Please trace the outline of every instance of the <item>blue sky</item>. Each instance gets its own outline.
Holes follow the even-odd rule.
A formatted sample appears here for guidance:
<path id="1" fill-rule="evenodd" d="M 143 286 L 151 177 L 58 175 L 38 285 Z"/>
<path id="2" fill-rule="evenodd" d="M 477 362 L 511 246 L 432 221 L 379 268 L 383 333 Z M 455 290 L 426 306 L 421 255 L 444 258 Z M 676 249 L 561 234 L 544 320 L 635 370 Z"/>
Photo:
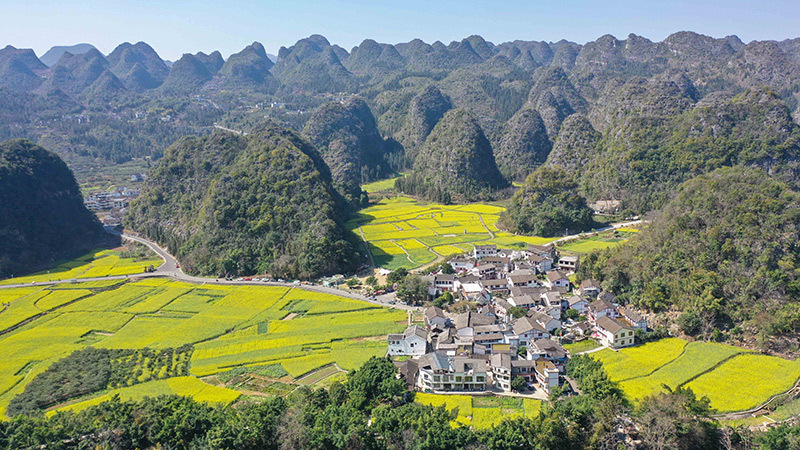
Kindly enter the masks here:
<path id="1" fill-rule="evenodd" d="M 281 46 L 289 46 L 301 38 L 317 33 L 349 50 L 366 38 L 390 43 L 405 42 L 414 38 L 447 43 L 476 33 L 495 43 L 516 39 L 556 41 L 562 38 L 581 43 L 609 33 L 623 39 L 631 32 L 658 41 L 675 31 L 690 30 L 717 37 L 735 33 L 744 41 L 800 37 L 800 1 L 777 0 L 761 1 L 646 0 L 600 1 L 454 1 L 450 0 L 356 1 L 289 1 L 221 0 L 210 2 L 179 0 L 83 0 L 0 0 L 0 47 L 10 44 L 21 48 L 32 48 L 41 56 L 50 46 L 89 42 L 106 54 L 121 42 L 147 41 L 163 58 L 175 60 L 184 52 L 220 50 L 225 57 L 254 41 L 262 42 L 269 53 L 276 53 Z"/>

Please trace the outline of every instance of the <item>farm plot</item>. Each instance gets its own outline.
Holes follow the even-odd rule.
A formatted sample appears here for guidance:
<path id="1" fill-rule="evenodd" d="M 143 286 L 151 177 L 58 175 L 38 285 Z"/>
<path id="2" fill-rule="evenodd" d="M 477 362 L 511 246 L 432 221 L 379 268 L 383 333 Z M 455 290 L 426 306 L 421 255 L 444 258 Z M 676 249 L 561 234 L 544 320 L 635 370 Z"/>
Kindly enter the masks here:
<path id="1" fill-rule="evenodd" d="M 147 259 L 142 260 L 122 257 L 120 252 L 113 250 L 96 250 L 73 260 L 63 262 L 51 269 L 24 276 L 2 280 L 0 280 L 0 285 L 50 281 L 110 276 L 115 275 L 129 275 L 143 273 L 148 266 L 158 267 L 164 262 L 151 253 Z"/>
<path id="2" fill-rule="evenodd" d="M 507 419 L 518 417 L 533 417 L 539 414 L 542 402 L 538 400 L 507 397 L 476 397 L 465 395 L 442 395 L 423 393 L 415 393 L 415 401 L 422 404 L 434 406 L 442 406 L 451 411 L 457 409 L 457 417 L 455 421 L 450 423 L 454 426 L 463 425 L 483 429 L 492 427 Z"/>
<path id="3" fill-rule="evenodd" d="M 602 362 L 609 376 L 612 381 L 623 381 L 629 379 L 648 375 L 664 365 L 672 361 L 682 354 L 687 343 L 683 340 L 676 338 L 667 338 L 640 346 L 625 348 L 617 352 L 606 349 L 591 354 L 592 357 Z"/>
<path id="4" fill-rule="evenodd" d="M 70 411 L 77 412 L 109 400 L 117 394 L 122 401 L 137 401 L 149 397 L 156 397 L 160 395 L 173 395 L 190 396 L 198 401 L 216 404 L 229 404 L 236 400 L 241 394 L 234 390 L 207 384 L 196 378 L 188 376 L 184 377 L 176 377 L 163 380 L 152 381 L 128 387 L 113 389 L 102 395 L 86 400 L 56 408 L 48 413 L 49 416 L 59 411 Z"/>
<path id="5" fill-rule="evenodd" d="M 790 361 L 777 357 L 753 353 L 749 350 L 717 343 L 697 342 L 688 343 L 675 337 L 617 351 L 603 350 L 590 355 L 602 362 L 611 380 L 620 382 L 620 387 L 631 400 L 638 401 L 646 396 L 662 392 L 662 384 L 674 389 L 679 386 L 689 387 L 699 396 L 708 396 L 711 401 L 711 406 L 720 412 L 729 412 L 746 410 L 763 404 L 771 397 L 789 390 L 800 379 L 800 361 Z"/>
<path id="6" fill-rule="evenodd" d="M 625 242 L 639 231 L 635 229 L 625 228 L 621 228 L 616 230 L 603 232 L 592 236 L 588 236 L 584 238 L 572 240 L 559 245 L 559 249 L 573 253 L 582 254 L 590 252 L 595 250 L 599 250 L 617 246 Z"/>
<path id="7" fill-rule="evenodd" d="M 634 400 L 640 400 L 646 396 L 658 393 L 663 391 L 663 384 L 673 389 L 682 385 L 694 377 L 710 370 L 723 361 L 733 356 L 744 352 L 745 350 L 724 344 L 701 342 L 692 342 L 687 345 L 682 355 L 658 369 L 650 375 L 623 381 L 620 385 L 628 397 Z"/>
<path id="8" fill-rule="evenodd" d="M 348 227 L 365 238 L 377 266 L 392 270 L 402 267 L 410 269 L 429 264 L 437 258 L 437 254 L 447 256 L 471 251 L 473 243 L 489 243 L 520 248 L 530 245 L 550 242 L 554 239 L 514 235 L 498 231 L 497 222 L 504 208 L 498 206 L 482 204 L 454 205 L 424 204 L 407 197 L 397 197 L 382 200 L 375 205 L 362 210 L 348 223 Z"/>
<path id="9" fill-rule="evenodd" d="M 711 401 L 711 406 L 721 412 L 740 411 L 755 407 L 765 402 L 772 396 L 786 391 L 794 385 L 800 376 L 800 361 L 791 361 L 772 356 L 755 354 L 742 354 L 732 358 L 713 370 L 704 374 L 686 385 L 700 395 L 707 395 Z"/>
<path id="10" fill-rule="evenodd" d="M 47 313 L 0 337 L 0 416 L 4 415 L 8 404 L 35 376 L 74 351 L 90 345 L 110 349 L 178 348 L 186 344 L 193 344 L 195 348 L 189 363 L 192 376 L 221 373 L 239 367 L 256 365 L 271 362 L 296 377 L 334 362 L 344 370 L 356 369 L 371 356 L 380 356 L 386 353 L 385 334 L 404 330 L 406 314 L 346 298 L 284 287 L 195 285 L 160 279 L 147 279 L 108 287 L 99 292 L 84 288 L 84 283 L 69 284 L 69 289 L 58 290 L 38 287 L 0 290 L 0 298 L 9 305 L 0 315 L 0 320 L 18 324 L 19 318 L 34 317 L 45 309 Z M 151 382 L 141 373 L 136 379 L 145 383 L 118 391 L 125 398 L 140 398 L 142 392 L 186 393 L 200 400 L 217 398 L 220 393 L 191 377 L 183 381 L 173 378 Z M 87 402 L 101 402 L 116 391 L 99 394 Z M 289 321 L 280 321 L 294 307 L 300 315 Z M 167 376 L 171 374 L 159 369 L 158 376 Z M 229 395 L 221 397 L 224 402 L 232 399 Z M 189 387 L 180 387 L 182 382 L 189 383 Z"/>

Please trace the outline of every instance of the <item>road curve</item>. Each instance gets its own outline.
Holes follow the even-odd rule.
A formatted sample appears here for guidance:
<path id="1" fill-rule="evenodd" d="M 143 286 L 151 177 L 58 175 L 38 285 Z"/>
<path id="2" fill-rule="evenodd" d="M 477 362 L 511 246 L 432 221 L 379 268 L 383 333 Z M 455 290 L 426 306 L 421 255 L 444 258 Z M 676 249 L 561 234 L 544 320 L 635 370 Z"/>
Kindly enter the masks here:
<path id="1" fill-rule="evenodd" d="M 293 287 L 309 291 L 336 295 L 362 301 L 380 306 L 405 310 L 417 310 L 415 307 L 399 304 L 392 305 L 355 293 L 334 288 L 316 285 L 297 285 L 293 283 L 282 282 L 262 282 L 227 280 L 219 278 L 209 278 L 186 275 L 180 268 L 176 258 L 169 253 L 168 249 L 163 248 L 156 243 L 142 237 L 119 232 L 110 227 L 105 227 L 106 231 L 128 240 L 134 241 L 145 245 L 155 252 L 164 262 L 154 272 L 125 276 L 114 276 L 91 278 L 78 278 L 75 282 L 101 281 L 105 280 L 147 278 L 152 277 L 170 277 L 180 281 L 201 284 L 205 283 L 223 285 L 247 285 Z M 71 279 L 34 283 L 38 286 L 46 286 L 67 283 L 72 283 Z M 31 286 L 31 283 L 2 285 L 0 289 Z"/>

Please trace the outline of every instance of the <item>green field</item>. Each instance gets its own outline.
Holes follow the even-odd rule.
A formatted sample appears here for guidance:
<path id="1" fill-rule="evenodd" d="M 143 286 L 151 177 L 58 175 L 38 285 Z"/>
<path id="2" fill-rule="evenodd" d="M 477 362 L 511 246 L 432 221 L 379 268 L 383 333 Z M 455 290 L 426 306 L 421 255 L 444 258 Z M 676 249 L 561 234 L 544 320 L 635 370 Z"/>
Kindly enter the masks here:
<path id="1" fill-rule="evenodd" d="M 616 230 L 603 232 L 596 235 L 568 241 L 558 245 L 559 250 L 565 251 L 578 254 L 583 254 L 591 251 L 604 249 L 614 247 L 625 242 L 639 230 L 628 228 L 621 228 Z"/>
<path id="2" fill-rule="evenodd" d="M 774 395 L 788 391 L 800 377 L 800 361 L 789 361 L 778 357 L 755 354 L 748 350 L 718 343 L 696 342 L 688 343 L 674 337 L 615 352 L 606 349 L 590 355 L 602 362 L 612 380 L 620 382 L 620 387 L 631 400 L 637 401 L 647 396 L 664 391 L 663 384 L 673 389 L 679 386 L 690 387 L 698 396 L 708 396 L 712 407 L 721 412 L 741 411 L 761 405 Z"/>
<path id="3" fill-rule="evenodd" d="M 386 351 L 385 334 L 403 331 L 407 318 L 406 313 L 382 308 L 372 304 L 333 295 L 286 287 L 198 285 L 153 278 L 97 288 L 91 283 L 72 283 L 59 286 L 0 289 L 0 300 L 5 307 L 0 314 L 0 357 L 0 415 L 4 415 L 9 402 L 37 375 L 58 360 L 77 350 L 90 346 L 113 349 L 165 349 L 194 344 L 188 378 L 151 381 L 143 374 L 137 380 L 148 382 L 120 388 L 118 392 L 101 392 L 84 400 L 95 403 L 116 393 L 126 398 L 138 398 L 148 391 L 146 386 L 154 386 L 152 393 L 188 393 L 198 399 L 225 402 L 233 401 L 230 393 L 201 382 L 196 378 L 228 372 L 243 366 L 259 366 L 279 364 L 291 378 L 298 378 L 332 362 L 344 371 L 357 368 L 370 357 L 384 355 Z M 82 408 L 89 405 L 83 401 L 69 408 Z M 296 314 L 290 320 L 285 320 L 290 313 Z"/>
<path id="4" fill-rule="evenodd" d="M 532 417 L 538 414 L 541 407 L 542 402 L 538 400 L 509 397 L 476 397 L 465 395 L 444 395 L 421 393 L 415 393 L 415 401 L 422 404 L 436 406 L 443 406 L 449 410 L 457 410 L 457 417 L 451 424 L 455 426 L 473 426 L 479 429 L 489 428 L 498 424 L 504 420 L 516 417 Z"/>
<path id="5" fill-rule="evenodd" d="M 586 339 L 570 344 L 564 344 L 564 348 L 570 352 L 573 355 L 598 348 L 600 345 L 595 341 L 591 339 Z"/>
<path id="6" fill-rule="evenodd" d="M 400 177 L 405 175 L 401 173 L 400 176 L 377 181 L 365 184 L 360 187 L 368 193 L 386 192 L 390 192 L 394 190 L 395 181 Z"/>
<path id="7" fill-rule="evenodd" d="M 111 276 L 128 275 L 143 273 L 148 266 L 158 267 L 164 262 L 150 251 L 148 258 L 141 259 L 125 257 L 121 257 L 121 252 L 114 250 L 95 250 L 74 260 L 62 263 L 51 269 L 24 276 L 0 280 L 0 285 L 16 284 L 53 281 Z"/>
<path id="8" fill-rule="evenodd" d="M 392 270 L 399 268 L 416 268 L 433 262 L 439 255 L 450 256 L 470 252 L 476 243 L 486 244 L 493 243 L 503 247 L 523 248 L 531 244 L 544 244 L 554 239 L 515 235 L 497 230 L 497 223 L 504 207 L 485 204 L 451 205 L 428 204 L 403 196 L 383 199 L 376 204 L 362 210 L 348 223 L 348 227 L 366 240 L 377 266 Z"/>

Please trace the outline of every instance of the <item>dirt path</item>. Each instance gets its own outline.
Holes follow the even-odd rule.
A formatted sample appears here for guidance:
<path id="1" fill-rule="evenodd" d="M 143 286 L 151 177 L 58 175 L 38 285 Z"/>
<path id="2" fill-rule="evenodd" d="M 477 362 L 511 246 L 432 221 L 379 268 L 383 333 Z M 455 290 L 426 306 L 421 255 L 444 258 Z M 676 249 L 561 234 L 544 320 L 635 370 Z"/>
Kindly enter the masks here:
<path id="1" fill-rule="evenodd" d="M 359 226 L 358 229 L 364 245 L 365 251 L 368 257 L 370 264 L 370 268 L 376 268 L 376 267 L 373 256 L 369 248 L 369 245 L 367 240 L 364 234 L 363 230 L 361 226 Z"/>
<path id="2" fill-rule="evenodd" d="M 495 234 L 489 229 L 485 223 L 483 218 L 481 214 L 476 213 L 478 216 L 482 225 L 486 231 L 490 234 L 490 239 L 488 240 L 495 239 Z"/>

